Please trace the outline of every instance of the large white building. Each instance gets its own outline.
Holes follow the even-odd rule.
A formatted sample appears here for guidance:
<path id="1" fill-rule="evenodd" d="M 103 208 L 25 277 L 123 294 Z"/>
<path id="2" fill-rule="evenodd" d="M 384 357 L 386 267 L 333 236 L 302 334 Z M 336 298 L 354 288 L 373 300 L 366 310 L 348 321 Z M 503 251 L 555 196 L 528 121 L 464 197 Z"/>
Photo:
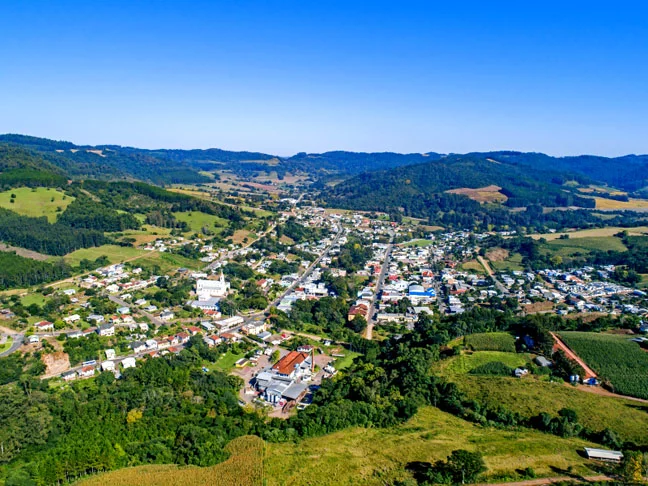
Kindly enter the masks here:
<path id="1" fill-rule="evenodd" d="M 208 300 L 213 297 L 222 297 L 226 296 L 230 288 L 230 283 L 226 281 L 222 272 L 218 280 L 210 280 L 200 279 L 196 281 L 196 293 L 199 301 L 203 301 Z"/>

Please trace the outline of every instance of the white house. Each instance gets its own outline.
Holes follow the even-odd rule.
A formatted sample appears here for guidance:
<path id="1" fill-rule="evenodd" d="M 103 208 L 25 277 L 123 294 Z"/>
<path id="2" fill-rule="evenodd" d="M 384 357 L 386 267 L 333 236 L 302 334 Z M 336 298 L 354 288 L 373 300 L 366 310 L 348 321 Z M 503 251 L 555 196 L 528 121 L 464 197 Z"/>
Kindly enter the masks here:
<path id="1" fill-rule="evenodd" d="M 136 364 L 135 359 L 134 357 L 128 357 L 123 360 L 122 361 L 122 365 L 124 369 L 133 368 L 134 368 Z"/>

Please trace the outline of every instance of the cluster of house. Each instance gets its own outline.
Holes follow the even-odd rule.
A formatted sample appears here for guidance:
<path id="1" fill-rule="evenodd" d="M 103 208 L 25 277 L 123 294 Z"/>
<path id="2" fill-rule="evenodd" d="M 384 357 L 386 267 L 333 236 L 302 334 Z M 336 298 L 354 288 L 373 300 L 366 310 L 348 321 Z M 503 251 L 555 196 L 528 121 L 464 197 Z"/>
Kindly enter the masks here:
<path id="1" fill-rule="evenodd" d="M 81 280 L 81 287 L 86 288 L 104 289 L 109 293 L 114 294 L 120 292 L 126 292 L 140 290 L 156 284 L 159 277 L 154 275 L 147 279 L 138 279 L 134 277 L 126 281 L 131 275 L 138 275 L 142 272 L 141 268 L 132 269 L 130 272 L 126 271 L 125 266 L 121 264 L 115 264 L 96 270 L 101 276 L 89 275 Z"/>

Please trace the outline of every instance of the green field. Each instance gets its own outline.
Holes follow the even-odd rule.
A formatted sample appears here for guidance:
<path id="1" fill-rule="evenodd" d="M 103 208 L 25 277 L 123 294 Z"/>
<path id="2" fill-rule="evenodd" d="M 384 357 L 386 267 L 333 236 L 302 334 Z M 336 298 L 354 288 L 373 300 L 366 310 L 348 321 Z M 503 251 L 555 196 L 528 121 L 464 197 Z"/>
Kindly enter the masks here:
<path id="1" fill-rule="evenodd" d="M 578 453 L 587 443 L 581 440 L 566 439 L 531 431 L 508 431 L 492 428 L 477 426 L 431 407 L 424 407 L 411 420 L 400 426 L 384 429 L 351 428 L 321 437 L 305 439 L 298 443 L 266 444 L 265 477 L 267 485 L 331 485 L 350 484 L 377 485 L 392 484 L 396 480 L 412 479 L 406 468 L 407 464 L 415 461 L 430 462 L 446 458 L 454 449 L 478 450 L 483 453 L 488 470 L 483 480 L 516 479 L 515 470 L 532 467 L 539 476 L 557 476 L 552 467 L 563 469 L 572 466 L 577 473 L 592 474 Z"/>
<path id="2" fill-rule="evenodd" d="M 422 239 L 417 239 L 410 241 L 403 244 L 402 246 L 407 247 L 425 247 L 434 244 L 434 242 L 430 240 Z"/>
<path id="3" fill-rule="evenodd" d="M 498 351 L 514 353 L 516 351 L 515 346 L 515 339 L 511 334 L 504 332 L 495 332 L 491 333 L 478 333 L 465 336 L 465 346 L 477 351 Z"/>
<path id="4" fill-rule="evenodd" d="M 525 269 L 522 265 L 522 255 L 518 253 L 514 253 L 504 260 L 502 261 L 489 261 L 490 265 L 494 271 L 498 272 L 517 271 L 522 271 Z"/>
<path id="5" fill-rule="evenodd" d="M 648 399 L 648 352 L 643 351 L 637 343 L 631 341 L 629 337 L 625 336 L 597 333 L 575 332 L 561 332 L 560 335 L 566 344 L 596 372 L 605 380 L 609 381 L 616 393 Z"/>
<path id="6" fill-rule="evenodd" d="M 570 385 L 557 382 L 542 381 L 530 376 L 522 379 L 503 377 L 491 377 L 446 373 L 449 379 L 455 383 L 467 396 L 494 407 L 501 406 L 529 417 L 545 412 L 555 415 L 561 408 L 570 408 L 578 413 L 579 421 L 594 431 L 598 431 L 609 428 L 615 431 L 625 440 L 630 440 L 642 445 L 648 445 L 648 436 L 645 432 L 648 428 L 648 405 L 625 399 L 603 396 L 577 389 Z M 451 370 L 457 366 L 448 366 Z"/>
<path id="7" fill-rule="evenodd" d="M 235 354 L 229 351 L 221 356 L 215 364 L 214 366 L 217 370 L 225 372 L 229 372 L 235 367 L 235 363 L 240 359 L 245 357 L 245 353 Z"/>
<path id="8" fill-rule="evenodd" d="M 202 228 L 206 227 L 213 231 L 226 227 L 228 224 L 228 220 L 197 211 L 190 212 L 176 212 L 172 213 L 177 220 L 185 222 L 190 226 L 191 230 L 198 233 L 202 232 Z"/>
<path id="9" fill-rule="evenodd" d="M 339 354 L 344 354 L 344 357 L 338 358 L 332 363 L 336 370 L 342 370 L 349 367 L 352 363 L 353 359 L 360 355 L 360 353 L 354 352 L 346 349 Z"/>
<path id="10" fill-rule="evenodd" d="M 577 251 L 584 252 L 591 250 L 610 251 L 626 251 L 627 248 L 619 238 L 612 236 L 604 236 L 600 237 L 588 237 L 568 239 L 557 239 L 547 242 L 547 247 L 558 254 L 562 255 L 564 253 L 568 255 Z"/>
<path id="11" fill-rule="evenodd" d="M 188 269 L 197 270 L 202 268 L 206 265 L 202 262 L 184 257 L 180 255 L 164 252 L 143 252 L 146 254 L 131 263 L 149 268 L 155 266 L 159 267 L 161 273 L 169 273 L 183 267 Z"/>
<path id="12" fill-rule="evenodd" d="M 481 274 L 485 274 L 486 273 L 484 268 L 483 267 L 478 261 L 474 260 L 470 260 L 461 264 L 461 269 L 465 271 L 468 271 Z"/>
<path id="13" fill-rule="evenodd" d="M 495 351 L 480 351 L 472 353 L 463 353 L 460 355 L 440 362 L 438 367 L 441 372 L 451 378 L 457 374 L 465 374 L 476 368 L 492 362 L 500 362 L 512 368 L 524 366 L 531 360 L 531 356 L 527 354 Z"/>
<path id="14" fill-rule="evenodd" d="M 93 261 L 102 256 L 106 256 L 111 263 L 118 263 L 147 253 L 146 251 L 137 249 L 132 247 L 124 247 L 116 245 L 104 245 L 97 247 L 80 249 L 68 254 L 63 257 L 66 262 L 72 265 L 78 265 L 82 259 L 87 259 Z"/>
<path id="15" fill-rule="evenodd" d="M 23 306 L 27 307 L 34 304 L 41 306 L 45 303 L 46 299 L 42 294 L 35 292 L 31 292 L 26 295 L 22 297 L 20 302 Z"/>
<path id="16" fill-rule="evenodd" d="M 57 217 L 57 208 L 61 208 L 62 213 L 75 198 L 53 189 L 41 188 L 32 189 L 23 187 L 24 188 L 16 188 L 0 193 L 0 207 L 8 209 L 25 216 L 34 217 L 39 217 L 46 216 L 49 222 L 55 222 Z M 16 195 L 14 203 L 10 202 L 12 193 Z"/>

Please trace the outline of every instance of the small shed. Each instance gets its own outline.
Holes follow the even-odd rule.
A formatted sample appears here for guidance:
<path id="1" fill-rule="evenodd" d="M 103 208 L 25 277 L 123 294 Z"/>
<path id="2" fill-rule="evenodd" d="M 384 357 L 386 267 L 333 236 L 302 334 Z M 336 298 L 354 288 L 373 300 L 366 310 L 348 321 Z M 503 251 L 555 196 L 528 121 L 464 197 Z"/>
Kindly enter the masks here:
<path id="1" fill-rule="evenodd" d="M 538 356 L 534 360 L 536 364 L 542 367 L 550 367 L 552 364 L 552 362 L 543 356 Z"/>
<path id="2" fill-rule="evenodd" d="M 616 451 L 599 449 L 591 448 L 585 448 L 585 452 L 589 460 L 590 459 L 602 461 L 620 463 L 623 458 L 623 453 Z"/>

